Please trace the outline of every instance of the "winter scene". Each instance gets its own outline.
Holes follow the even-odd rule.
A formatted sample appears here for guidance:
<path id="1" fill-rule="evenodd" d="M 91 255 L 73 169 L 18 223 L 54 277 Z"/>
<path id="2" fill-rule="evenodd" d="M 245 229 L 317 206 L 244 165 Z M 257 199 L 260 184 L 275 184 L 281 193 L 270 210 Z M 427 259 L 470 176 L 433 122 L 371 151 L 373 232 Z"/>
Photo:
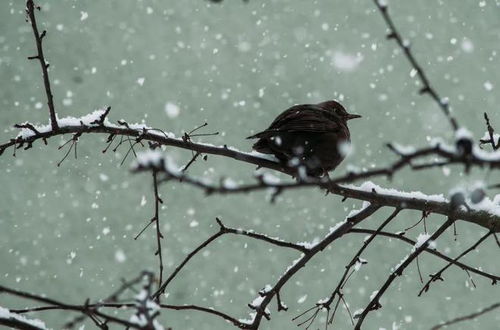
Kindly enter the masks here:
<path id="1" fill-rule="evenodd" d="M 107 0 L 1 0 L 0 5 L 0 323 L 1 329 L 281 330 L 361 330 L 500 330 L 500 94 L 500 0 L 482 1 L 309 0 Z"/>

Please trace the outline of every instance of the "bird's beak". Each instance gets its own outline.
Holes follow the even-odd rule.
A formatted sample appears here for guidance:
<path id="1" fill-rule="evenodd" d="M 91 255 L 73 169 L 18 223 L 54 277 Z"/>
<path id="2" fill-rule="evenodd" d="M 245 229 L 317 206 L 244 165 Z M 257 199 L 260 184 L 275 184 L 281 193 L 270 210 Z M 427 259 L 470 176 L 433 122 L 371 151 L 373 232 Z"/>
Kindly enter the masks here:
<path id="1" fill-rule="evenodd" d="M 347 116 L 347 120 L 356 119 L 356 118 L 360 118 L 363 116 L 356 114 L 348 114 Z"/>

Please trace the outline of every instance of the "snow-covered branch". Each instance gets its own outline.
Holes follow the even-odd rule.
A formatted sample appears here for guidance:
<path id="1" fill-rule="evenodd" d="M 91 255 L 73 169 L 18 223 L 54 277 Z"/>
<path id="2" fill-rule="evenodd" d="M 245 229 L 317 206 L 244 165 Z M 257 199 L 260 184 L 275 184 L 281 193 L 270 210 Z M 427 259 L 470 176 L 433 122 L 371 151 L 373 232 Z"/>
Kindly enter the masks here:
<path id="1" fill-rule="evenodd" d="M 47 297 L 0 286 L 0 293 L 39 303 L 39 307 L 9 310 L 0 306 L 0 324 L 25 329 L 45 329 L 43 322 L 28 319 L 20 314 L 50 310 L 74 311 L 78 316 L 65 325 L 70 328 L 88 317 L 98 328 L 107 329 L 109 324 L 138 329 L 163 329 L 158 318 L 162 309 L 199 311 L 219 317 L 241 329 L 258 329 L 263 319 L 271 320 L 270 304 L 275 297 L 279 311 L 287 310 L 280 294 L 287 283 L 317 255 L 333 242 L 350 233 L 369 234 L 347 266 L 337 286 L 330 295 L 299 316 L 308 315 L 301 325 L 313 323 L 320 310 L 327 309 L 327 325 L 332 322 L 340 302 L 348 309 L 343 292 L 344 287 L 354 272 L 367 262 L 360 257 L 373 240 L 379 237 L 395 238 L 413 246 L 411 253 L 395 266 L 381 288 L 373 293 L 367 306 L 350 320 L 358 319 L 355 328 L 359 329 L 370 311 L 380 308 L 380 299 L 387 291 L 394 280 L 424 251 L 446 260 L 448 264 L 430 278 L 423 291 L 427 290 L 431 282 L 441 279 L 441 274 L 452 265 L 487 278 L 496 283 L 500 277 L 461 263 L 459 259 L 474 249 L 487 238 L 493 236 L 499 245 L 496 233 L 500 232 L 500 195 L 490 199 L 482 188 L 474 191 L 432 195 L 421 192 L 410 192 L 382 187 L 366 180 L 379 177 L 391 178 L 405 167 L 415 171 L 451 165 L 464 166 L 466 175 L 471 167 L 500 169 L 500 138 L 485 113 L 487 132 L 477 143 L 467 129 L 460 127 L 452 113 L 447 100 L 439 95 L 411 50 L 410 45 L 399 32 L 389 14 L 386 1 L 373 0 L 389 29 L 388 39 L 394 39 L 412 66 L 413 76 L 417 75 L 421 85 L 420 93 L 430 95 L 450 122 L 455 134 L 454 139 L 448 143 L 436 140 L 424 147 L 402 146 L 394 140 L 386 146 L 396 159 L 388 164 L 368 170 L 348 172 L 331 177 L 314 178 L 299 176 L 300 168 L 281 162 L 273 156 L 250 152 L 244 152 L 225 144 L 219 146 L 193 141 L 196 134 L 186 133 L 181 136 L 143 124 L 133 124 L 123 120 L 109 121 L 111 107 L 100 109 L 81 117 L 58 117 L 54 105 L 48 70 L 49 66 L 43 53 L 43 41 L 48 32 L 38 30 L 36 18 L 37 7 L 33 0 L 26 0 L 26 14 L 34 35 L 37 54 L 28 58 L 40 62 L 49 113 L 49 125 L 38 125 L 28 122 L 13 125 L 20 130 L 17 136 L 0 145 L 0 156 L 8 149 L 30 149 L 37 141 L 46 144 L 55 137 L 66 135 L 72 136 L 60 149 L 69 145 L 60 164 L 74 151 L 82 136 L 89 134 L 107 134 L 105 152 L 110 149 L 115 151 L 124 144 L 129 146 L 123 162 L 128 154 L 138 155 L 133 168 L 134 172 L 150 171 L 153 175 L 154 214 L 148 225 L 156 223 L 156 251 L 159 261 L 158 289 L 153 291 L 153 284 L 158 280 L 149 272 L 144 272 L 137 278 L 124 283 L 108 297 L 93 303 L 69 304 Z M 217 218 L 218 230 L 193 249 L 163 280 L 162 235 L 160 228 L 160 182 L 175 180 L 202 190 L 209 195 L 247 193 L 264 190 L 269 192 L 271 201 L 284 192 L 295 189 L 318 188 L 337 196 L 363 201 L 363 207 L 348 214 L 345 219 L 330 229 L 323 238 L 312 242 L 291 242 L 247 229 L 233 228 L 224 224 Z M 227 234 L 243 236 L 268 244 L 292 250 L 300 254 L 274 283 L 266 285 L 249 305 L 251 309 L 250 318 L 246 320 L 238 319 L 222 311 L 203 306 L 161 304 L 160 299 L 191 259 L 220 237 Z M 287 181 L 281 181 L 268 172 L 256 176 L 255 182 L 240 185 L 227 178 L 217 183 L 187 175 L 187 169 L 206 154 L 221 156 L 269 170 L 284 173 L 294 178 Z M 433 248 L 434 241 L 457 220 L 463 220 L 488 229 L 488 233 L 468 249 L 455 258 L 448 257 Z M 405 210 L 422 211 L 423 219 L 432 213 L 446 216 L 448 220 L 431 235 L 424 233 L 415 241 L 398 234 L 382 231 Z M 355 226 L 385 207 L 395 208 L 390 216 L 375 230 L 362 229 Z M 192 151 L 192 159 L 184 166 L 178 167 L 164 151 L 166 146 Z M 129 310 L 133 312 L 127 320 L 102 310 Z M 136 291 L 133 302 L 123 303 L 121 297 L 128 290 Z M 147 148 L 145 152 L 136 153 L 135 148 Z M 479 312 L 463 318 L 469 319 L 483 313 Z M 491 145 L 492 151 L 483 150 L 484 145 Z M 134 287 L 139 283 L 144 284 L 138 292 Z M 331 306 L 336 299 L 336 303 L 330 315 Z M 499 307 L 493 304 L 488 311 Z"/>
<path id="2" fill-rule="evenodd" d="M 138 159 L 132 171 L 157 171 L 164 174 L 163 180 L 176 180 L 203 190 L 209 195 L 214 194 L 226 194 L 247 193 L 262 190 L 270 190 L 273 196 L 288 190 L 300 189 L 310 187 L 318 187 L 331 193 L 347 198 L 362 200 L 382 206 L 387 206 L 405 209 L 411 209 L 450 216 L 479 225 L 495 232 L 500 232 L 500 210 L 499 197 L 494 200 L 485 197 L 477 203 L 473 202 L 470 197 L 464 195 L 464 205 L 456 205 L 442 195 L 427 195 L 421 192 L 405 192 L 390 188 L 383 188 L 371 182 L 366 182 L 359 186 L 351 185 L 339 185 L 321 178 L 311 178 L 301 181 L 282 182 L 275 180 L 266 180 L 265 176 L 256 177 L 258 182 L 240 185 L 222 180 L 221 184 L 214 184 L 207 180 L 192 177 L 181 171 L 168 156 L 158 151 L 138 154 Z"/>

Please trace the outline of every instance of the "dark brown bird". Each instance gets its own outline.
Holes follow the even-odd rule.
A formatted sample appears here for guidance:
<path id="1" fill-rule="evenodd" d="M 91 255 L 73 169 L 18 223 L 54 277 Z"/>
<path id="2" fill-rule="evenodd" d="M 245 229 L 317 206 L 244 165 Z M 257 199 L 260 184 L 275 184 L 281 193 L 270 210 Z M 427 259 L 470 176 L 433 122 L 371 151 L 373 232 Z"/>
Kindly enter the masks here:
<path id="1" fill-rule="evenodd" d="M 295 105 L 281 113 L 271 124 L 267 129 L 249 137 L 249 139 L 259 138 L 252 148 L 260 153 L 273 154 L 287 167 L 304 167 L 308 176 L 321 176 L 336 168 L 345 157 L 347 150 L 346 146 L 350 143 L 350 134 L 347 124 L 348 120 L 362 117 L 355 114 L 349 114 L 341 104 L 333 100 L 315 104 L 309 104 Z"/>

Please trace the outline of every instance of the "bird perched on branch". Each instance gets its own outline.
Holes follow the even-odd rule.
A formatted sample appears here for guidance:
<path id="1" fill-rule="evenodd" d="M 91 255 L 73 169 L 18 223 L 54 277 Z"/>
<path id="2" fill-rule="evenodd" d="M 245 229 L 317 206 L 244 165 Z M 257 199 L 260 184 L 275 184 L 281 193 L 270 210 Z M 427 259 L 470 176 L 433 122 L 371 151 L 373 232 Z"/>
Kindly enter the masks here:
<path id="1" fill-rule="evenodd" d="M 295 105 L 281 113 L 271 124 L 267 129 L 247 138 L 250 139 L 259 139 L 253 146 L 254 150 L 262 153 L 275 155 L 286 167 L 304 167 L 306 175 L 316 177 L 329 174 L 327 173 L 336 168 L 345 157 L 350 145 L 350 134 L 347 124 L 348 120 L 362 117 L 355 114 L 349 114 L 341 104 L 332 100 L 316 104 L 309 104 Z"/>

